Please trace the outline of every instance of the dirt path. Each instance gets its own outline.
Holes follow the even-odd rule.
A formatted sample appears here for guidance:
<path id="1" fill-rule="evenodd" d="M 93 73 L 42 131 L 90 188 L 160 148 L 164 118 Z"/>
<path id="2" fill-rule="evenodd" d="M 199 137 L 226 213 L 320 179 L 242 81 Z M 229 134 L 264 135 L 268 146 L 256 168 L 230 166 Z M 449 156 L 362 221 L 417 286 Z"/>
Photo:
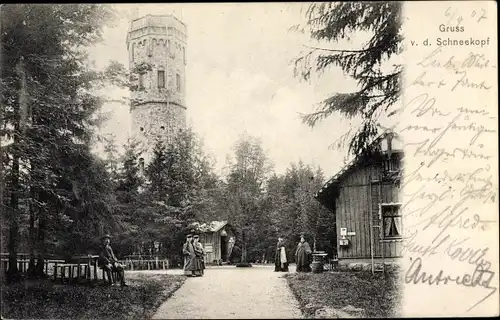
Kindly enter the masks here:
<path id="1" fill-rule="evenodd" d="M 271 267 L 254 267 L 252 268 L 239 268 L 207 269 L 204 277 L 188 278 L 182 287 L 176 291 L 174 295 L 159 307 L 153 319 L 169 319 L 232 318 L 298 318 L 302 317 L 297 301 L 291 292 L 285 279 L 281 278 L 285 273 L 275 273 Z"/>

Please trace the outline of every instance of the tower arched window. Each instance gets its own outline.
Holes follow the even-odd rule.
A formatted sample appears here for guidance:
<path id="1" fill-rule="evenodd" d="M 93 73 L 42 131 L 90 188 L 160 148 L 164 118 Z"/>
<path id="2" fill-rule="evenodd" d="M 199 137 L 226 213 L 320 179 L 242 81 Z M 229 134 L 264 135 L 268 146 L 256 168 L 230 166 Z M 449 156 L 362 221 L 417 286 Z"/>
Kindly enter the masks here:
<path id="1" fill-rule="evenodd" d="M 179 73 L 177 73 L 176 76 L 176 87 L 178 92 L 181 92 L 181 77 Z"/>
<path id="2" fill-rule="evenodd" d="M 139 81 L 138 85 L 139 89 L 144 89 L 144 75 L 143 73 L 139 73 L 138 78 L 138 83 Z"/>
<path id="3" fill-rule="evenodd" d="M 165 71 L 163 70 L 158 70 L 158 88 L 165 88 Z"/>
<path id="4" fill-rule="evenodd" d="M 151 41 L 146 41 L 146 48 L 147 54 L 150 58 L 152 55 L 152 50 L 153 46 L 152 48 L 153 41 L 149 40 Z"/>

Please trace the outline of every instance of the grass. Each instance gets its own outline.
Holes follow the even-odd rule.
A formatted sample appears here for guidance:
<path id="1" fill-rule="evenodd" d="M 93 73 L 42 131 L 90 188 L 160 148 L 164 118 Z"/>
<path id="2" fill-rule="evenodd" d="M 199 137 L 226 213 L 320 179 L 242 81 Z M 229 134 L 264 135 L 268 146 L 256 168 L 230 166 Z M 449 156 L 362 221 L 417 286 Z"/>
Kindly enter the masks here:
<path id="1" fill-rule="evenodd" d="M 400 281 L 396 273 L 388 274 L 386 278 L 381 275 L 374 275 L 364 272 L 335 272 L 331 273 L 314 274 L 312 273 L 297 273 L 287 274 L 286 277 L 292 291 L 298 300 L 305 317 L 309 318 L 314 317 L 316 310 L 327 307 L 339 310 L 349 305 L 364 310 L 363 315 L 366 317 L 384 318 L 389 317 L 396 317 L 398 313 L 401 294 L 400 287 Z"/>
<path id="2" fill-rule="evenodd" d="M 146 319 L 151 318 L 157 308 L 179 288 L 184 281 L 186 277 L 161 274 L 140 274 L 136 273 L 126 274 L 128 287 L 120 287 L 73 285 L 55 283 L 50 280 L 31 280 L 9 285 L 2 284 L 1 292 L 2 318 L 13 319 L 25 319 L 29 318 L 44 319 Z"/>

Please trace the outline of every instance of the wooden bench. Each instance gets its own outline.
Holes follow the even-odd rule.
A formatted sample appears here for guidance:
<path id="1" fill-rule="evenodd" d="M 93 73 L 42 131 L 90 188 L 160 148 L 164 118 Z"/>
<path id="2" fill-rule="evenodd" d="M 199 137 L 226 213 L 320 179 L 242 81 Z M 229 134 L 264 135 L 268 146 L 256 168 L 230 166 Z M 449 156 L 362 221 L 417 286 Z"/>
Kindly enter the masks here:
<path id="1" fill-rule="evenodd" d="M 90 255 L 84 256 L 76 256 L 71 258 L 67 260 L 62 263 L 56 263 L 54 266 L 54 271 L 53 275 L 56 282 L 59 276 L 60 281 L 64 283 L 65 281 L 72 282 L 76 280 L 77 282 L 86 281 L 92 281 L 92 274 L 95 281 L 97 278 L 97 260 L 98 256 Z M 66 279 L 66 274 L 68 276 Z"/>
<path id="2" fill-rule="evenodd" d="M 118 273 L 119 272 L 111 270 L 112 283 L 116 283 L 116 281 L 118 277 Z M 101 268 L 102 272 L 102 280 L 103 278 L 104 282 L 109 282 L 109 279 L 106 281 L 107 274 L 103 268 Z"/>

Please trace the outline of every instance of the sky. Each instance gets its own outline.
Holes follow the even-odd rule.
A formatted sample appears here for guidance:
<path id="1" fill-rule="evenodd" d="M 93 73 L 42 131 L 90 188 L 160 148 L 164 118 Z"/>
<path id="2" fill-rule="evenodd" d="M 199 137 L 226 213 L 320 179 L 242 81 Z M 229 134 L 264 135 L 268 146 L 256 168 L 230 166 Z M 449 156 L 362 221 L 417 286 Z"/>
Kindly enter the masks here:
<path id="1" fill-rule="evenodd" d="M 291 61 L 304 51 L 311 40 L 305 35 L 287 30 L 292 26 L 303 21 L 302 3 L 280 3 L 220 4 L 208 3 L 204 4 L 164 4 L 116 5 L 122 17 L 113 27 L 104 29 L 104 42 L 91 49 L 91 56 L 97 67 L 103 67 L 111 60 L 116 60 L 128 67 L 128 55 L 125 41 L 128 28 L 128 20 L 134 13 L 139 16 L 150 14 L 174 14 L 186 24 L 188 29 L 186 85 L 187 119 L 195 132 L 203 139 L 205 151 L 215 158 L 218 173 L 226 162 L 226 156 L 232 153 L 232 147 L 240 135 L 245 132 L 262 140 L 264 149 L 272 162 L 276 173 L 284 173 L 291 163 L 301 160 L 306 164 L 321 167 L 327 176 L 334 175 L 341 167 L 347 152 L 331 149 L 330 145 L 338 138 L 349 130 L 351 123 L 337 115 L 332 116 L 312 129 L 301 122 L 300 113 L 313 112 L 315 104 L 335 92 L 350 92 L 356 88 L 354 81 L 344 75 L 340 69 L 332 69 L 324 75 L 307 83 L 294 76 Z M 129 106 L 111 103 L 104 106 L 103 112 L 109 112 L 112 117 L 101 128 L 101 134 L 114 133 L 120 145 L 126 141 L 130 127 Z M 110 96 L 120 97 L 129 93 L 119 90 L 109 91 Z"/>

